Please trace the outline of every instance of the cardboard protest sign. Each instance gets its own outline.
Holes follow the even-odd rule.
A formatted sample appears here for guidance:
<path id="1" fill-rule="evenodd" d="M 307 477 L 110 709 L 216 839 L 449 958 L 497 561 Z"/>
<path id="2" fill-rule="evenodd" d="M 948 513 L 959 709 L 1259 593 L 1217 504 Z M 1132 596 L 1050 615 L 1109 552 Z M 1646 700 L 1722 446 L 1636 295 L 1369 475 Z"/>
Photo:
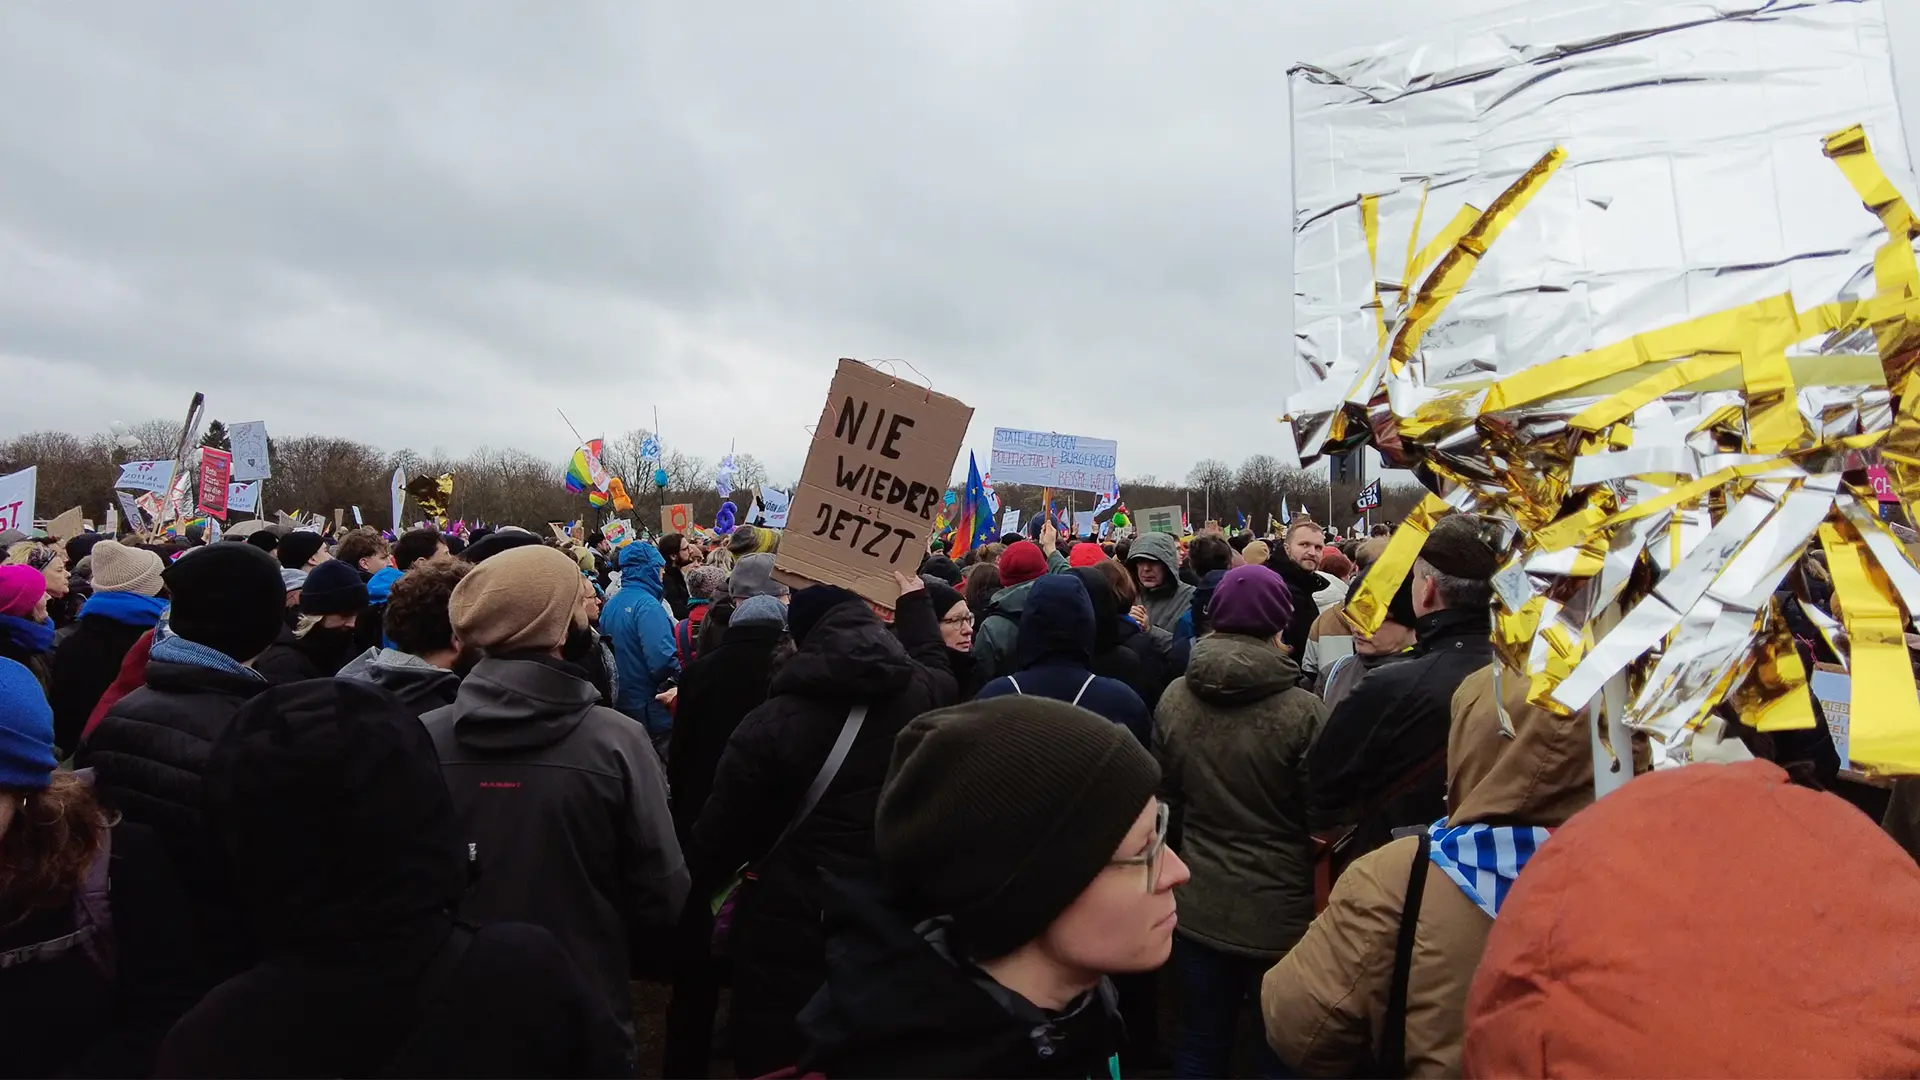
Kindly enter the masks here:
<path id="1" fill-rule="evenodd" d="M 202 448 L 200 471 L 200 487 L 199 508 L 212 517 L 221 521 L 226 520 L 228 512 L 228 493 L 232 463 L 231 454 L 211 447 Z"/>
<path id="2" fill-rule="evenodd" d="M 234 424 L 227 430 L 232 450 L 232 480 L 253 481 L 271 477 L 267 432 L 264 420 Z"/>
<path id="3" fill-rule="evenodd" d="M 257 513 L 261 485 L 258 481 L 251 483 L 230 483 L 228 487 L 228 508 L 230 512 Z"/>
<path id="4" fill-rule="evenodd" d="M 120 473 L 113 486 L 117 489 L 165 493 L 173 481 L 175 466 L 173 461 L 148 460 L 144 461 L 130 461 L 122 465 Z"/>
<path id="5" fill-rule="evenodd" d="M 835 373 L 798 487 L 792 494 L 788 526 L 776 557 L 776 569 L 785 579 L 838 584 L 883 607 L 891 608 L 899 595 L 893 572 L 914 574 L 924 554 L 973 410 L 961 402 L 844 358 Z"/>
<path id="6" fill-rule="evenodd" d="M 1056 433 L 1003 428 L 994 428 L 991 471 L 996 481 L 1105 494 L 1116 488 L 1117 442 Z"/>
<path id="7" fill-rule="evenodd" d="M 678 533 L 684 535 L 693 526 L 693 506 L 689 504 L 671 504 L 661 508 L 661 527 L 664 534 Z"/>
<path id="8" fill-rule="evenodd" d="M 75 506 L 47 522 L 44 529 L 49 537 L 61 543 L 81 534 L 85 529 L 82 508 Z"/>
<path id="9" fill-rule="evenodd" d="M 149 529 L 158 527 L 161 522 L 165 507 L 165 500 L 157 493 L 149 492 L 138 496 L 135 500 L 136 507 L 141 510 L 148 524 Z"/>
<path id="10" fill-rule="evenodd" d="M 333 515 L 333 526 L 336 533 L 340 531 L 343 526 L 345 513 L 344 508 L 335 508 Z"/>
<path id="11" fill-rule="evenodd" d="M 0 532 L 11 530 L 28 531 L 34 518 L 35 500 L 37 489 L 37 467 L 30 467 L 0 478 Z"/>
<path id="12" fill-rule="evenodd" d="M 1178 535 L 1183 531 L 1183 517 L 1182 508 L 1175 505 L 1144 509 L 1133 516 L 1143 532 L 1154 532 Z"/>

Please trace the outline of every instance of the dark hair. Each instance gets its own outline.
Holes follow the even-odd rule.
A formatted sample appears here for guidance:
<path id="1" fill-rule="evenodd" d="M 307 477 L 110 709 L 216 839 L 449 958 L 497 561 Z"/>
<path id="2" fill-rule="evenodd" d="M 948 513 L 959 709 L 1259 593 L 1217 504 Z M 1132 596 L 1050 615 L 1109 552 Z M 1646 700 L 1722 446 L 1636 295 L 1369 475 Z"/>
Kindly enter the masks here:
<path id="1" fill-rule="evenodd" d="M 55 771 L 45 789 L 25 794 L 21 808 L 0 840 L 0 926 L 10 925 L 37 911 L 59 907 L 68 902 L 105 842 L 107 832 L 117 820 L 96 798 L 91 787 L 73 772 Z"/>
<path id="2" fill-rule="evenodd" d="M 683 534 L 669 533 L 660 537 L 656 542 L 656 547 L 664 557 L 670 561 L 680 553 L 684 540 Z"/>
<path id="3" fill-rule="evenodd" d="M 457 556 L 464 552 L 468 545 L 467 540 L 459 535 L 447 535 L 442 538 L 449 548 L 448 555 Z"/>
<path id="4" fill-rule="evenodd" d="M 1245 549 L 1255 538 L 1251 533 L 1243 532 L 1227 540 L 1230 546 L 1235 552 L 1244 553 Z"/>
<path id="5" fill-rule="evenodd" d="M 1386 524 L 1376 524 L 1370 529 L 1370 537 L 1384 537 L 1391 536 L 1393 530 L 1391 526 Z"/>
<path id="6" fill-rule="evenodd" d="M 350 531 L 342 538 L 333 557 L 356 567 L 362 559 L 382 554 L 388 551 L 386 543 L 379 533 L 369 528 L 359 528 Z"/>
<path id="7" fill-rule="evenodd" d="M 982 561 L 967 569 L 964 579 L 963 594 L 970 610 L 977 616 L 984 614 L 991 602 L 992 595 L 1001 587 L 997 565 Z"/>
<path id="8" fill-rule="evenodd" d="M 703 656 L 708 655 L 723 642 L 736 602 L 724 591 L 708 608 L 706 616 L 702 619 L 696 635 L 694 644 L 696 655 Z"/>
<path id="9" fill-rule="evenodd" d="M 1195 573 L 1203 576 L 1215 570 L 1225 571 L 1231 567 L 1234 550 L 1228 542 L 1220 537 L 1211 535 L 1203 535 L 1195 539 L 1189 547 L 1188 560 Z"/>
<path id="10" fill-rule="evenodd" d="M 400 651 L 419 656 L 451 648 L 453 635 L 449 611 L 450 597 L 461 579 L 472 570 L 473 565 L 450 557 L 432 557 L 418 561 L 393 585 L 382 625 L 384 633 Z"/>
<path id="11" fill-rule="evenodd" d="M 1019 533 L 1006 533 L 1001 536 L 999 541 L 1003 546 L 1009 546 L 1027 538 Z"/>
<path id="12" fill-rule="evenodd" d="M 1127 562 L 1132 543 L 1132 537 L 1125 537 L 1115 543 L 1112 557 L 1121 563 Z"/>
<path id="13" fill-rule="evenodd" d="M 416 528 L 405 533 L 393 544 L 392 551 L 396 568 L 404 572 L 410 569 L 416 562 L 433 557 L 444 540 L 438 529 L 426 528 Z"/>
<path id="14" fill-rule="evenodd" d="M 605 540 L 604 533 L 598 528 L 587 530 L 585 541 L 589 547 L 596 548 Z"/>

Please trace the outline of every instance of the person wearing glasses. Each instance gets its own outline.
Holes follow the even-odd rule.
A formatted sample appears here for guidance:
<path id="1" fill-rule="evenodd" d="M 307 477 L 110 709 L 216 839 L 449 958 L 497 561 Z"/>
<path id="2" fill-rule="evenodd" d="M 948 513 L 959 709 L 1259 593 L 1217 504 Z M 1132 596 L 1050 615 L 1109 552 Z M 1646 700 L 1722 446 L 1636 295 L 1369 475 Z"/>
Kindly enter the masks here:
<path id="1" fill-rule="evenodd" d="M 828 1076 L 1117 1077 L 1142 1065 L 1117 1058 L 1125 1034 L 1109 975 L 1152 972 L 1166 963 L 1178 921 L 1175 892 L 1191 875 L 1166 842 L 1168 808 L 1155 797 L 1161 776 L 1153 759 L 1126 730 L 1087 711 L 1047 698 L 1013 695 L 925 713 L 900 731 L 875 818 L 876 873 L 863 877 L 828 877 L 825 911 L 828 965 L 824 986 L 798 1017 L 805 1043 L 798 1071 Z"/>

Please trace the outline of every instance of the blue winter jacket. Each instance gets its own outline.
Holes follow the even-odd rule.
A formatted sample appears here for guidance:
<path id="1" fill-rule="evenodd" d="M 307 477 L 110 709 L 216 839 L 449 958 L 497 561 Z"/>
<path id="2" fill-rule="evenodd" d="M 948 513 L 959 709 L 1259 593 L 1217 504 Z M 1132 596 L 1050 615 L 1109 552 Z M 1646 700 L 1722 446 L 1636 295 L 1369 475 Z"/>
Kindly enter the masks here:
<path id="1" fill-rule="evenodd" d="M 653 699 L 663 685 L 679 676 L 680 668 L 674 641 L 674 620 L 662 601 L 664 589 L 664 559 L 654 545 L 636 541 L 622 549 L 619 562 L 622 588 L 606 605 L 601 616 L 601 629 L 613 645 L 619 685 L 615 708 L 644 723 L 650 735 L 660 736 L 672 731 L 672 715 L 668 708 Z"/>
<path id="2" fill-rule="evenodd" d="M 1080 579 L 1070 574 L 1047 576 L 1035 581 L 1026 597 L 1020 624 L 1016 655 L 1017 674 L 992 680 L 978 695 L 976 701 L 1013 694 L 1050 698 L 1071 703 L 1078 697 L 1078 706 L 1126 727 L 1145 746 L 1151 746 L 1152 718 L 1140 696 L 1120 680 L 1093 675 L 1090 668 L 1096 641 L 1094 606 Z"/>

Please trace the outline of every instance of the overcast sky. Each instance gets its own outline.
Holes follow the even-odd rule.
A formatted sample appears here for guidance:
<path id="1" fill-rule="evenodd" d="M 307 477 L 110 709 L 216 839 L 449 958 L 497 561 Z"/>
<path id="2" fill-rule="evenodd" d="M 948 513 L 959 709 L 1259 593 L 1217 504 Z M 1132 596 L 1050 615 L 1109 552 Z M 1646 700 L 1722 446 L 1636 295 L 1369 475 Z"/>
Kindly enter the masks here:
<path id="1" fill-rule="evenodd" d="M 1413 32 L 1439 10 L 1462 15 L 1506 5 L 1488 0 L 1278 0 L 1205 4 L 879 2 L 735 5 L 564 2 L 130 3 L 0 4 L 0 388 L 0 435 L 182 415 L 191 392 L 206 391 L 212 417 L 458 454 L 488 443 L 564 457 L 573 442 L 555 407 L 591 436 L 648 424 L 657 405 L 669 444 L 714 458 L 734 439 L 783 478 L 797 475 L 835 357 L 902 358 L 977 410 L 968 446 L 985 454 L 995 424 L 1118 439 L 1122 475 L 1182 476 L 1196 458 L 1269 451 L 1288 382 L 1291 287 L 1287 66 Z M 1889 3 L 1909 138 L 1920 134 L 1920 3 Z"/>

